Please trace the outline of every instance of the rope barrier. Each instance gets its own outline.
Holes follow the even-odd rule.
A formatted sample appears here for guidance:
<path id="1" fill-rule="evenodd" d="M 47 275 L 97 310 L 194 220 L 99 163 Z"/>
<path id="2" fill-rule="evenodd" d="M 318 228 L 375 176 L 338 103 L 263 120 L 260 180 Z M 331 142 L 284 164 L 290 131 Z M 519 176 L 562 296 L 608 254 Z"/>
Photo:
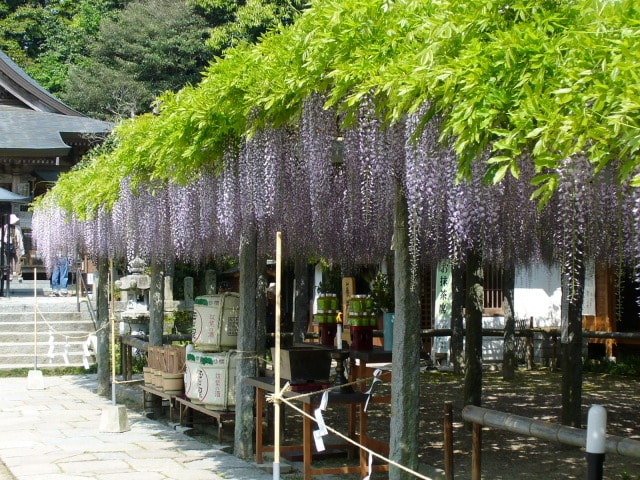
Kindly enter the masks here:
<path id="1" fill-rule="evenodd" d="M 416 477 L 425 480 L 433 480 L 421 474 L 386 457 L 357 442 L 348 436 L 343 434 L 331 427 L 325 424 L 323 419 L 320 423 L 317 417 L 311 415 L 292 403 L 292 401 L 307 398 L 321 394 L 326 395 L 331 391 L 335 389 L 344 387 L 345 385 L 336 386 L 292 396 L 285 397 L 285 393 L 291 392 L 291 386 L 288 381 L 280 390 L 281 391 L 266 395 L 267 402 L 276 405 L 283 403 L 302 415 L 310 419 L 319 425 L 321 431 L 325 429 L 358 448 L 369 454 L 369 475 L 362 480 L 368 479 L 371 474 L 373 456 Z M 379 373 L 371 377 L 359 379 L 346 385 L 356 385 L 367 381 L 372 380 L 371 388 L 365 394 L 371 396 L 371 392 L 375 383 L 380 381 Z"/>
<path id="2" fill-rule="evenodd" d="M 323 428 L 356 447 L 363 450 L 369 454 L 369 474 L 371 474 L 372 462 L 372 458 L 375 457 L 416 477 L 425 480 L 433 480 L 423 475 L 388 458 L 372 450 L 364 445 L 357 442 L 346 435 L 325 424 Z M 279 392 L 267 395 L 267 402 L 276 404 L 283 403 L 302 415 L 319 424 L 318 419 L 314 416 L 310 415 L 300 408 L 292 403 L 291 400 L 295 400 L 316 395 L 322 392 L 333 390 L 331 388 L 320 391 L 316 391 L 291 397 L 285 397 L 284 394 L 290 390 L 290 385 L 288 381 Z M 360 383 L 360 381 L 356 382 L 352 382 L 353 384 Z M 361 379 L 365 381 L 368 379 Z"/>

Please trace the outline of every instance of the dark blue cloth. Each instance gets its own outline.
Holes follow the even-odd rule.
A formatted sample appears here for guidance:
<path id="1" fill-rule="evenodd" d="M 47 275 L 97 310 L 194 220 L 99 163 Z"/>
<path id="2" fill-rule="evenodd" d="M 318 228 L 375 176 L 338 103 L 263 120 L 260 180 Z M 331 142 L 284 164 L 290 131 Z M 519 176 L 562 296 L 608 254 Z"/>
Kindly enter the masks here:
<path id="1" fill-rule="evenodd" d="M 56 259 L 51 279 L 52 290 L 54 293 L 59 291 L 59 290 L 63 293 L 67 293 L 68 273 L 69 262 L 67 257 L 60 257 Z"/>

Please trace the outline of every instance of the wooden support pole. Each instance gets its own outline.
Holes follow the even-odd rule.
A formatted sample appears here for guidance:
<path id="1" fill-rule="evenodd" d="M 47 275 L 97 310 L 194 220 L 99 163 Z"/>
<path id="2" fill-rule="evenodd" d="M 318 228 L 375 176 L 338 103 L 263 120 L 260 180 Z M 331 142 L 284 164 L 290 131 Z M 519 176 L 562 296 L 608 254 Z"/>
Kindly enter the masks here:
<path id="1" fill-rule="evenodd" d="M 447 401 L 444 405 L 444 460 L 445 480 L 453 480 L 454 476 L 453 442 L 453 429 L 452 406 L 452 401 Z"/>
<path id="2" fill-rule="evenodd" d="M 533 336 L 527 337 L 526 360 L 527 370 L 532 370 L 534 367 L 534 345 Z M 533 328 L 533 317 L 530 317 L 529 328 Z"/>
<path id="3" fill-rule="evenodd" d="M 473 422 L 472 447 L 472 480 L 481 480 L 481 468 L 482 432 L 482 426 L 481 424 Z"/>

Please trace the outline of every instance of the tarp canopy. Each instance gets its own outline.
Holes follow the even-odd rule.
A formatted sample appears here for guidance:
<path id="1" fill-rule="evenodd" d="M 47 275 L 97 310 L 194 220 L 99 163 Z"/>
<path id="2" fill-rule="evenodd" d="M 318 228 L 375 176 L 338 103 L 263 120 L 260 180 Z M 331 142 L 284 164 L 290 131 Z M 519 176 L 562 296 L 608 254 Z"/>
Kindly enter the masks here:
<path id="1" fill-rule="evenodd" d="M 0 203 L 28 203 L 32 201 L 31 197 L 25 197 L 17 194 L 1 187 L 0 188 Z"/>

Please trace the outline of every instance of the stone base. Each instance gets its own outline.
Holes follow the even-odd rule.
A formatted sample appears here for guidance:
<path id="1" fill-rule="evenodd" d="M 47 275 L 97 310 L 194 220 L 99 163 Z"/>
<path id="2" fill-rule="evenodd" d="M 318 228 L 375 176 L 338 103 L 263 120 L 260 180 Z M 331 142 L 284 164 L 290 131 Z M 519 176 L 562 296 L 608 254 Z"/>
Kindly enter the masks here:
<path id="1" fill-rule="evenodd" d="M 103 408 L 99 429 L 100 432 L 121 433 L 130 430 L 130 427 L 125 406 L 119 405 L 114 405 Z"/>
<path id="2" fill-rule="evenodd" d="M 42 390 L 45 388 L 44 385 L 43 375 L 42 371 L 36 370 L 31 370 L 28 372 L 27 385 L 27 390 Z"/>

